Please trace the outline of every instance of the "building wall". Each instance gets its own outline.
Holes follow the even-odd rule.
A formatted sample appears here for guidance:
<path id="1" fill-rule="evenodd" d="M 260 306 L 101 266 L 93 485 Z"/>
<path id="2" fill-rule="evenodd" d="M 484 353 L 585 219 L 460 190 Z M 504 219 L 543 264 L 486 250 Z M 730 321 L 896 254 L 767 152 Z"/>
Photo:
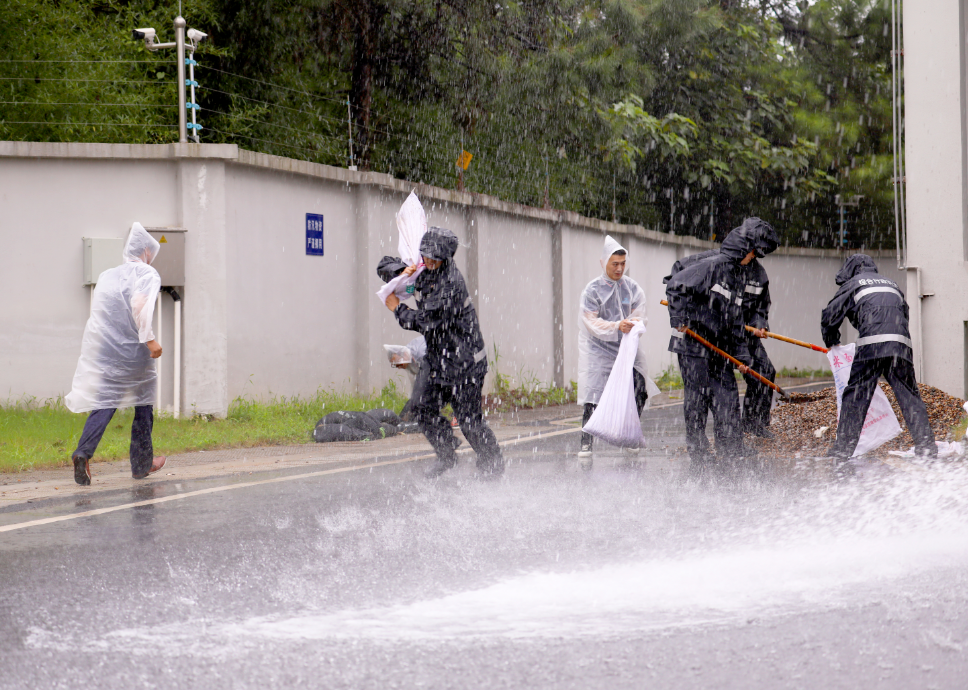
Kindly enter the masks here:
<path id="1" fill-rule="evenodd" d="M 91 293 L 81 285 L 82 236 L 123 237 L 131 223 L 186 229 L 186 285 L 182 286 L 183 313 L 180 411 L 222 415 L 237 396 L 310 395 L 319 389 L 378 391 L 391 377 L 406 389 L 410 379 L 387 365 L 383 343 L 407 344 L 416 334 L 403 331 L 374 294 L 381 285 L 374 271 L 380 256 L 398 254 L 395 214 L 412 188 L 421 196 L 430 224 L 451 228 L 461 241 L 456 259 L 476 304 L 490 361 L 498 349 L 500 371 L 520 383 L 564 384 L 577 379 L 577 308 L 581 290 L 602 271 L 599 262 L 604 235 L 611 234 L 629 250 L 629 273 L 645 290 L 650 321 L 644 344 L 653 376 L 672 364 L 662 281 L 675 259 L 716 245 L 583 217 L 571 213 L 530 208 L 486 197 L 412 184 L 384 175 L 356 172 L 243 151 L 229 145 L 70 145 L 0 142 L 0 270 L 7 280 L 8 299 L 0 301 L 0 396 L 5 400 L 55 397 L 69 392 Z M 836 252 L 779 251 L 764 261 L 773 278 L 773 328 L 795 337 L 819 342 L 819 311 L 836 289 L 832 279 L 843 260 Z M 173 327 L 171 298 L 163 296 L 162 405 L 173 408 Z M 772 341 L 767 345 L 778 366 L 823 367 L 822 356 Z M 305 255 L 305 214 L 324 215 L 325 256 Z M 893 262 L 879 258 L 884 270 Z"/>
<path id="2" fill-rule="evenodd" d="M 150 166 L 135 160 L 117 161 L 94 159 L 75 160 L 68 165 L 52 165 L 49 160 L 21 157 L 0 160 L 0 275 L 5 279 L 4 297 L 0 302 L 0 401 L 15 401 L 25 396 L 41 400 L 68 393 L 77 363 L 81 338 L 90 307 L 91 288 L 82 285 L 82 237 L 124 237 L 132 222 L 139 219 L 145 226 L 175 224 L 175 166 L 173 162 L 156 162 Z M 165 306 L 170 309 L 170 298 L 165 297 Z"/>
<path id="3" fill-rule="evenodd" d="M 966 163 L 966 135 L 965 6 L 957 0 L 920 0 L 903 5 L 904 37 L 906 198 L 908 251 L 906 259 L 909 301 L 912 309 L 912 329 L 919 380 L 961 397 L 968 396 L 965 365 L 968 316 L 968 265 L 966 261 L 966 210 L 968 206 Z"/>

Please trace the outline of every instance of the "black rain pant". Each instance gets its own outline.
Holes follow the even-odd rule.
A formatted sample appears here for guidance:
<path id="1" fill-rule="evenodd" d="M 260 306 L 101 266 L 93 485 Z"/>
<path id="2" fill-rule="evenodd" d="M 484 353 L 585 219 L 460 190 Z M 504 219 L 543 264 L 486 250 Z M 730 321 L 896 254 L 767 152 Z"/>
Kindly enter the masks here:
<path id="1" fill-rule="evenodd" d="M 129 452 L 132 474 L 139 475 L 145 474 L 151 469 L 153 462 L 153 445 L 152 440 L 153 418 L 153 406 L 136 406 L 131 429 L 131 440 Z M 93 456 L 105 430 L 116 412 L 116 407 L 91 411 L 86 421 L 77 448 L 71 456 L 83 459 L 89 459 Z"/>
<path id="2" fill-rule="evenodd" d="M 711 451 L 705 429 L 709 411 L 713 413 L 716 454 L 718 461 L 737 462 L 743 454 L 742 431 L 739 404 L 738 388 L 731 363 L 723 357 L 711 355 L 707 358 L 679 354 L 678 359 L 684 386 L 684 413 L 688 453 L 696 466 L 711 462 Z"/>
<path id="3" fill-rule="evenodd" d="M 641 417 L 642 412 L 648 399 L 648 395 L 645 378 L 641 373 L 633 369 L 633 378 L 635 402 L 639 417 Z M 590 403 L 585 403 L 583 408 L 582 427 L 589 421 L 598 404 Z M 591 448 L 594 437 L 590 434 L 582 432 L 581 437 L 581 448 Z"/>
<path id="4" fill-rule="evenodd" d="M 841 411 L 836 440 L 831 451 L 832 456 L 843 459 L 851 457 L 856 448 L 879 377 L 883 376 L 891 386 L 914 442 L 917 454 L 937 456 L 937 448 L 925 406 L 919 394 L 912 362 L 895 357 L 881 357 L 861 361 L 855 360 L 852 365 L 849 380 L 842 397 Z"/>
<path id="5" fill-rule="evenodd" d="M 769 427 L 771 410 L 773 398 L 773 390 L 750 375 L 743 375 L 747 386 L 743 404 L 743 429 L 747 432 L 754 433 Z M 753 360 L 752 369 L 766 378 L 771 382 L 775 382 L 776 371 L 768 356 L 760 338 L 747 338 L 748 347 Z"/>
<path id="6" fill-rule="evenodd" d="M 426 377 L 419 399 L 413 397 L 413 410 L 423 432 L 435 451 L 439 460 L 452 466 L 456 461 L 453 430 L 447 419 L 440 414 L 440 409 L 449 403 L 453 408 L 461 430 L 478 457 L 477 464 L 479 469 L 490 471 L 503 469 L 503 457 L 495 436 L 484 419 L 482 407 L 482 392 L 487 363 L 482 362 L 470 368 L 454 385 L 443 385 L 432 376 Z"/>

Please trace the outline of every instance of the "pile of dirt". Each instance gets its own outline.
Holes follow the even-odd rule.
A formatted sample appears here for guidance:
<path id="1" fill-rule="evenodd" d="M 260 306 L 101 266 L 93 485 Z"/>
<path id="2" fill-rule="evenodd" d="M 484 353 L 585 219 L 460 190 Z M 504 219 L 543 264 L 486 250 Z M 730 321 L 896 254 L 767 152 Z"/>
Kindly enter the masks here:
<path id="1" fill-rule="evenodd" d="M 836 437 L 837 425 L 837 404 L 834 386 L 813 393 L 792 395 L 791 402 L 779 405 L 772 413 L 770 430 L 774 433 L 775 439 L 747 438 L 747 443 L 751 445 L 761 454 L 779 457 L 789 457 L 799 454 L 803 456 L 824 456 Z M 937 440 L 954 440 L 949 437 L 953 427 L 964 417 L 963 400 L 953 397 L 936 388 L 919 383 L 919 390 L 926 407 L 933 431 Z M 880 385 L 891 404 L 902 428 L 902 434 L 874 451 L 872 455 L 886 455 L 889 450 L 908 450 L 914 444 L 892 390 L 883 380 Z M 819 437 L 815 434 L 824 427 L 828 427 Z"/>

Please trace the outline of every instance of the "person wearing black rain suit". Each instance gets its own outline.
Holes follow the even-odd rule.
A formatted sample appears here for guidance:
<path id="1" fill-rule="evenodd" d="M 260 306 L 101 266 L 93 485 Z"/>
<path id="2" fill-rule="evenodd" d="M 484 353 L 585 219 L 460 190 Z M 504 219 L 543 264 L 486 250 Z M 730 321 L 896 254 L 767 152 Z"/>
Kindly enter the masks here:
<path id="1" fill-rule="evenodd" d="M 477 467 L 484 476 L 498 476 L 504 471 L 504 461 L 495 437 L 483 417 L 482 390 L 487 368 L 486 350 L 475 309 L 463 278 L 453 259 L 459 243 L 455 234 L 446 228 L 430 227 L 421 240 L 420 251 L 428 267 L 416 278 L 415 291 L 418 309 L 412 309 L 391 295 L 387 301 L 401 327 L 424 334 L 427 345 L 425 364 L 428 374 L 419 400 L 414 403 L 415 416 L 428 440 L 436 451 L 438 461 L 426 474 L 430 477 L 438 476 L 456 464 L 452 428 L 438 412 L 448 402 L 453 408 L 462 432 L 478 456 Z"/>
<path id="2" fill-rule="evenodd" d="M 768 316 L 771 303 L 768 274 L 758 259 L 772 253 L 778 245 L 778 235 L 770 224 L 756 217 L 744 219 L 741 226 L 731 232 L 746 234 L 753 244 L 756 256 L 744 269 L 743 311 L 744 323 L 759 330 L 769 330 Z M 771 439 L 772 434 L 769 430 L 773 390 L 749 374 L 744 374 L 747 386 L 742 408 L 742 428 L 746 433 Z M 744 334 L 753 364 L 750 368 L 775 383 L 776 371 L 759 336 L 744 329 Z M 695 354 L 705 351 L 704 347 L 694 340 L 675 331 L 670 341 L 669 351 L 679 354 Z M 693 263 L 719 254 L 719 248 L 684 257 L 673 265 L 672 276 Z"/>
<path id="3" fill-rule="evenodd" d="M 677 353 L 684 384 L 684 412 L 687 442 L 692 472 L 702 474 L 712 461 L 705 425 L 710 409 L 713 413 L 717 460 L 724 464 L 737 462 L 744 455 L 737 386 L 732 364 L 683 333 L 680 329 L 688 328 L 741 361 L 748 368 L 752 363 L 743 325 L 744 268 L 755 256 L 756 251 L 749 232 L 740 232 L 736 229 L 726 237 L 719 251 L 686 266 L 665 279 L 671 327 L 680 331 L 674 334 L 669 350 Z"/>
<path id="4" fill-rule="evenodd" d="M 912 343 L 909 330 L 909 308 L 897 284 L 879 274 L 872 258 L 864 254 L 855 254 L 848 258 L 834 280 L 840 288 L 822 313 L 821 326 L 826 347 L 840 345 L 840 327 L 845 317 L 858 330 L 859 336 L 847 386 L 843 392 L 836 440 L 829 454 L 842 465 L 851 457 L 856 448 L 879 377 L 883 376 L 892 388 L 919 455 L 937 456 L 937 448 L 925 406 L 920 396 L 914 373 Z"/>

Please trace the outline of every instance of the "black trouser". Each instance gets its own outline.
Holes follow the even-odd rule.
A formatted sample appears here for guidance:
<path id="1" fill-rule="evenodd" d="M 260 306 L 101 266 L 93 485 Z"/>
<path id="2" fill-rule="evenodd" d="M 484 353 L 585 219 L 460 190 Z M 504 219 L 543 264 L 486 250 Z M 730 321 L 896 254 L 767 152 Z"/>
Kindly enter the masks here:
<path id="1" fill-rule="evenodd" d="M 468 370 L 455 384 L 447 385 L 441 383 L 431 374 L 425 380 L 419 399 L 412 398 L 415 417 L 440 460 L 452 465 L 456 462 L 453 430 L 447 419 L 440 415 L 441 408 L 449 403 L 453 408 L 461 430 L 478 457 L 477 464 L 478 468 L 491 470 L 503 467 L 503 458 L 495 436 L 484 419 L 482 407 L 482 391 L 487 363 L 481 362 Z"/>
<path id="2" fill-rule="evenodd" d="M 648 399 L 648 393 L 644 376 L 636 370 L 633 369 L 633 379 L 635 402 L 639 417 L 641 417 L 642 411 Z M 598 404 L 590 403 L 585 403 L 583 408 L 582 427 L 589 421 Z M 581 437 L 581 447 L 591 447 L 594 437 L 590 434 L 582 432 Z"/>
<path id="3" fill-rule="evenodd" d="M 894 357 L 883 357 L 853 362 L 848 383 L 842 395 L 841 410 L 836 440 L 830 454 L 841 459 L 850 458 L 856 448 L 879 377 L 883 376 L 891 386 L 919 454 L 936 456 L 937 448 L 925 406 L 919 394 L 912 363 L 906 360 Z"/>
<path id="4" fill-rule="evenodd" d="M 678 359 L 684 386 L 684 412 L 687 446 L 691 460 L 696 463 L 709 462 L 711 453 L 705 430 L 707 417 L 711 409 L 713 416 L 717 459 L 732 461 L 739 459 L 743 452 L 742 433 L 739 404 L 738 388 L 731 363 L 723 357 L 712 355 L 707 358 L 679 354 Z"/>
<path id="5" fill-rule="evenodd" d="M 767 428 L 770 423 L 770 415 L 773 398 L 773 390 L 752 376 L 747 374 L 744 378 L 747 385 L 743 406 L 743 429 L 748 432 L 754 432 Z M 775 382 L 776 371 L 768 356 L 760 338 L 746 338 L 753 361 L 752 369 L 766 378 L 771 382 Z"/>
<path id="6" fill-rule="evenodd" d="M 150 470 L 153 460 L 152 430 L 153 426 L 153 409 L 151 405 L 135 406 L 134 417 L 131 428 L 130 461 L 133 474 L 145 474 Z M 116 412 L 116 407 L 90 411 L 76 449 L 71 457 L 89 459 L 93 456 L 105 430 Z"/>

